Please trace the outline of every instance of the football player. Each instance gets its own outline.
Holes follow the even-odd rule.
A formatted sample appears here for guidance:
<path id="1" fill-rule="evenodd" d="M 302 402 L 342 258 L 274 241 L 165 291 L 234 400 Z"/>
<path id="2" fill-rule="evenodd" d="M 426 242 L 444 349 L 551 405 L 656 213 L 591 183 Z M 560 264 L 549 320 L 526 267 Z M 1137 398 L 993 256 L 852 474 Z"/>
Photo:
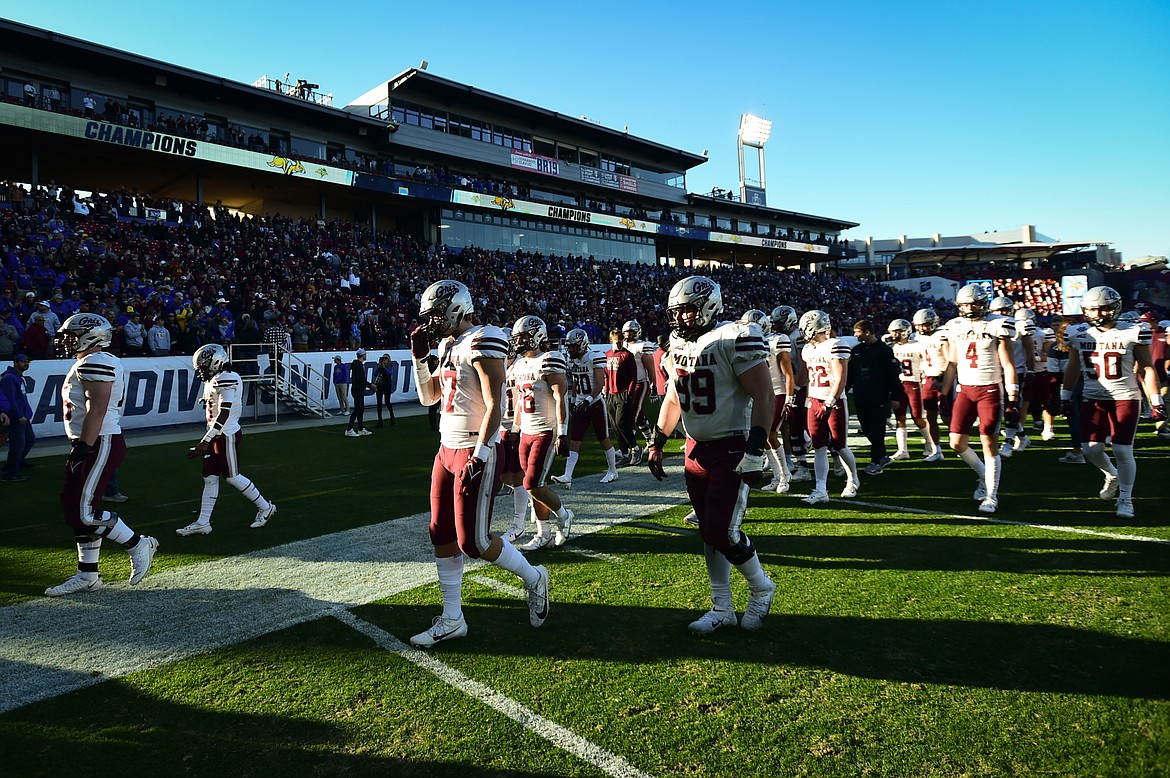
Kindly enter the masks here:
<path id="1" fill-rule="evenodd" d="M 889 324 L 888 331 L 893 340 L 892 349 L 900 367 L 903 396 L 899 405 L 895 410 L 897 451 L 891 456 L 892 460 L 904 460 L 910 458 L 908 447 L 908 430 L 906 420 L 908 414 L 924 439 L 924 458 L 929 459 L 936 449 L 936 440 L 932 436 L 925 417 L 922 393 L 922 371 L 926 345 L 913 337 L 913 324 L 905 319 L 896 319 Z"/>
<path id="2" fill-rule="evenodd" d="M 704 634 L 738 624 L 731 593 L 730 570 L 734 565 L 746 579 L 751 593 L 740 625 L 747 630 L 759 630 L 771 608 L 776 587 L 762 566 L 751 540 L 741 529 L 750 487 L 763 482 L 764 454 L 774 401 L 767 365 L 767 346 L 758 326 L 738 323 L 715 326 L 723 307 L 719 285 L 707 277 L 693 276 L 678 281 L 669 293 L 667 313 L 672 332 L 669 351 L 662 361 L 670 378 L 649 453 L 649 469 L 658 480 L 664 479 L 663 446 L 681 419 L 686 434 L 685 481 L 703 541 L 713 607 L 688 626 L 693 633 Z"/>
<path id="3" fill-rule="evenodd" d="M 251 528 L 262 528 L 276 512 L 276 505 L 266 500 L 252 481 L 240 474 L 238 453 L 242 432 L 239 421 L 243 403 L 243 383 L 241 377 L 232 370 L 227 351 L 220 344 L 208 344 L 199 348 L 191 359 L 197 377 L 204 382 L 203 399 L 206 408 L 208 429 L 197 445 L 189 451 L 188 458 L 201 458 L 204 483 L 200 510 L 197 520 L 175 531 L 180 536 L 205 535 L 212 532 L 210 520 L 219 492 L 219 483 L 221 476 L 256 506 L 257 512 L 252 523 Z"/>
<path id="4" fill-rule="evenodd" d="M 1132 494 L 1136 476 L 1133 443 L 1139 417 L 1143 388 L 1151 406 L 1153 419 L 1158 423 L 1166 421 L 1166 412 L 1157 376 L 1150 358 L 1151 330 L 1142 323 L 1120 320 L 1122 296 L 1109 286 L 1090 288 L 1082 297 L 1081 308 L 1087 322 L 1068 328 L 1069 362 L 1065 369 L 1061 394 L 1063 410 L 1069 416 L 1073 391 L 1079 378 L 1084 377 L 1083 400 L 1080 411 L 1081 441 L 1085 459 L 1100 469 L 1106 477 L 1098 496 L 1103 500 L 1116 499 L 1116 515 L 1122 518 L 1133 518 Z M 1118 463 L 1115 467 L 1105 452 L 1106 437 L 1111 438 L 1111 446 Z"/>
<path id="5" fill-rule="evenodd" d="M 1015 325 L 1013 351 L 1017 375 L 1021 388 L 1018 419 L 1015 424 L 1004 424 L 1004 443 L 1000 450 L 1001 457 L 1010 458 L 1014 452 L 1025 449 L 1031 443 L 1023 426 L 1025 418 L 1025 411 L 1023 403 L 1023 393 L 1035 368 L 1034 320 L 1017 318 L 1014 301 L 1005 295 L 993 299 L 989 305 L 989 309 L 992 314 L 1013 318 Z"/>
<path id="6" fill-rule="evenodd" d="M 793 306 L 781 305 L 771 310 L 772 332 L 787 335 L 791 344 L 790 359 L 795 379 L 791 387 L 786 387 L 786 403 L 788 411 L 781 423 L 783 440 L 790 462 L 791 481 L 808 481 L 813 477 L 805 465 L 806 429 L 805 416 L 802 410 L 805 406 L 807 398 L 807 374 L 800 356 L 805 341 L 798 325 L 798 316 Z"/>
<path id="7" fill-rule="evenodd" d="M 941 461 L 944 457 L 941 445 L 941 433 L 939 425 L 940 399 L 942 395 L 942 383 L 947 361 L 948 348 L 945 341 L 945 334 L 939 330 L 939 317 L 933 309 L 924 308 L 914 312 L 913 323 L 917 339 L 922 349 L 921 369 L 922 373 L 921 391 L 923 412 L 927 425 L 926 433 L 934 445 L 934 449 L 923 461 L 934 462 Z"/>
<path id="8" fill-rule="evenodd" d="M 501 482 L 511 487 L 514 505 L 513 521 L 503 537 L 513 545 L 524 535 L 526 514 L 532 505 L 531 497 L 523 482 L 524 476 L 519 457 L 520 431 L 515 413 L 516 397 L 515 378 L 512 369 L 515 359 L 515 354 L 510 354 L 507 364 L 500 432 L 501 440 L 498 452 Z"/>
<path id="9" fill-rule="evenodd" d="M 609 437 L 608 418 L 604 404 L 605 368 L 605 358 L 601 353 L 591 350 L 588 334 L 582 329 L 577 328 L 570 331 L 565 339 L 572 384 L 572 406 L 569 450 L 564 473 L 550 479 L 571 489 L 573 474 L 585 434 L 591 427 L 603 451 L 607 464 L 607 472 L 600 478 L 600 483 L 610 483 L 617 480 L 619 476 L 616 464 L 616 451 Z"/>
<path id="10" fill-rule="evenodd" d="M 1056 377 L 1057 385 L 1050 397 L 1048 413 L 1053 416 L 1062 412 L 1061 389 L 1064 373 L 1069 361 L 1069 352 L 1068 333 L 1075 323 L 1062 316 L 1057 316 L 1052 319 L 1055 341 L 1048 351 L 1047 366 L 1049 374 Z M 1071 445 L 1071 449 L 1059 458 L 1057 462 L 1069 464 L 1085 464 L 1081 441 L 1079 411 L 1082 403 L 1083 377 L 1072 392 L 1070 408 L 1071 414 L 1067 418 Z"/>
<path id="11" fill-rule="evenodd" d="M 519 549 L 526 552 L 541 548 L 551 541 L 558 547 L 565 543 L 571 530 L 573 512 L 563 506 L 558 494 L 546 483 L 556 455 L 567 456 L 569 452 L 567 412 L 568 383 L 566 377 L 567 366 L 562 352 L 548 350 L 546 325 L 539 317 L 528 315 L 517 320 L 511 332 L 511 347 L 517 358 L 512 368 L 516 401 L 515 411 L 520 431 L 519 458 L 524 475 L 523 484 L 530 494 L 536 512 L 537 533 Z M 556 519 L 555 538 L 551 527 L 550 516 Z"/>
<path id="12" fill-rule="evenodd" d="M 802 359 L 807 371 L 808 402 L 806 420 L 814 452 L 814 489 L 802 500 L 809 505 L 828 502 L 827 481 L 829 470 L 829 446 L 833 448 L 844 467 L 847 480 L 841 496 L 849 499 L 857 495 L 860 483 L 855 457 L 847 442 L 848 419 L 845 404 L 845 392 L 848 381 L 849 345 L 840 338 L 834 336 L 830 316 L 823 311 L 813 310 L 802 314 L 799 324 L 806 344 L 802 350 Z"/>
<path id="13" fill-rule="evenodd" d="M 652 341 L 643 339 L 642 325 L 635 320 L 627 320 L 622 327 L 622 338 L 627 349 L 633 354 L 637 372 L 637 385 L 630 399 L 634 414 L 633 423 L 635 428 L 643 434 L 648 446 L 652 436 L 652 428 L 645 415 L 644 404 L 650 392 L 651 379 L 654 373 L 654 361 L 653 356 L 657 345 Z M 641 463 L 643 455 L 643 448 L 635 446 L 632 450 L 630 465 L 637 465 Z"/>
<path id="14" fill-rule="evenodd" d="M 980 502 L 979 511 L 994 514 L 998 505 L 998 487 L 1001 462 L 998 437 L 1001 414 L 1008 427 L 1017 425 L 1019 387 L 1013 347 L 1015 332 L 1015 318 L 991 314 L 988 309 L 989 294 L 981 284 L 969 284 L 960 288 L 956 296 L 956 305 L 960 314 L 947 323 L 945 336 L 949 345 L 948 364 L 943 382 L 944 392 L 954 392 L 956 378 L 960 386 L 955 396 L 950 423 L 950 447 L 979 475 L 973 497 Z M 978 418 L 980 437 L 984 455 L 983 461 L 969 446 L 970 428 Z"/>
<path id="15" fill-rule="evenodd" d="M 519 576 L 525 585 L 531 626 L 542 626 L 549 611 L 549 574 L 543 566 L 533 567 L 509 541 L 491 534 L 489 526 L 497 483 L 497 447 L 509 338 L 500 327 L 472 324 L 473 302 L 468 288 L 459 281 L 443 280 L 428 286 L 420 299 L 420 316 L 424 322 L 412 331 L 410 338 L 418 394 L 423 405 L 443 404 L 440 419 L 440 446 L 433 464 L 430 495 L 431 517 L 429 532 L 434 549 L 443 609 L 429 629 L 410 638 L 415 646 L 429 647 L 446 640 L 465 637 L 467 626 L 461 607 L 464 556 L 483 559 Z M 437 345 L 437 366 L 433 372 L 427 356 Z"/>
<path id="16" fill-rule="evenodd" d="M 1018 330 L 1022 325 L 1032 330 L 1034 353 L 1034 371 L 1027 376 L 1021 387 L 1021 422 L 1026 424 L 1029 417 L 1042 419 L 1042 431 L 1041 438 L 1046 441 L 1054 438 L 1053 417 L 1048 413 L 1047 408 L 1052 386 L 1052 377 L 1049 373 L 1047 355 L 1049 350 L 1055 342 L 1055 335 L 1052 327 L 1044 327 L 1037 324 L 1035 312 L 1029 308 L 1023 307 L 1015 310 Z M 1027 444 L 1021 444 L 1022 449 Z"/>
<path id="17" fill-rule="evenodd" d="M 773 489 L 781 494 L 789 491 L 791 474 L 787 465 L 787 458 L 780 437 L 780 429 L 789 410 L 788 397 L 788 388 L 795 386 L 791 356 L 791 342 L 786 334 L 771 332 L 772 322 L 770 315 L 755 309 L 744 312 L 739 322 L 746 324 L 756 324 L 764 334 L 769 353 L 768 364 L 775 400 L 773 418 L 769 431 L 768 444 L 766 450 L 767 458 L 773 474 Z"/>
<path id="18" fill-rule="evenodd" d="M 64 481 L 60 495 L 65 521 L 72 528 L 78 555 L 78 571 L 63 583 L 46 589 L 45 594 L 52 597 L 98 590 L 104 585 L 97 569 L 102 541 L 106 538 L 123 546 L 129 552 L 131 567 L 130 585 L 137 585 L 148 572 L 159 544 L 155 538 L 135 533 L 116 513 L 99 508 L 99 501 L 110 479 L 124 458 L 126 448 L 120 424 L 126 388 L 125 375 L 121 360 L 106 351 L 112 340 L 114 329 L 104 317 L 89 313 L 78 313 L 71 316 L 61 325 L 57 338 L 65 352 L 76 360 L 67 373 L 62 388 L 64 427 L 72 447 L 64 468 Z"/>

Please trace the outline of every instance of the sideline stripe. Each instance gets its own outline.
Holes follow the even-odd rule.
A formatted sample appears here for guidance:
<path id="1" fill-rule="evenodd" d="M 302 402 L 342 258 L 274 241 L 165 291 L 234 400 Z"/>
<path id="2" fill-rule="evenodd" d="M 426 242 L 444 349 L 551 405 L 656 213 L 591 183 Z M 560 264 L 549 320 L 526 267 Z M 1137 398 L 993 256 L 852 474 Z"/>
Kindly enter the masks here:
<path id="1" fill-rule="evenodd" d="M 1145 542 L 1170 546 L 1170 540 L 1143 536 L 1101 531 L 1067 526 L 1025 522 L 1003 519 L 998 519 L 986 516 L 957 514 L 931 510 L 906 507 L 852 499 L 830 498 L 830 502 L 842 505 L 858 505 L 892 511 L 925 515 L 944 516 L 988 523 L 1023 527 L 1067 533 L 1078 534 L 1121 540 Z"/>
<path id="2" fill-rule="evenodd" d="M 388 632 L 355 616 L 347 610 L 340 609 L 332 616 L 370 638 L 380 647 L 431 673 L 455 689 L 484 703 L 555 746 L 584 760 L 616 778 L 650 778 L 649 774 L 640 771 L 626 760 L 596 745 L 559 724 L 541 715 L 484 684 L 474 680 L 421 650 L 410 647 Z"/>
<path id="3" fill-rule="evenodd" d="M 603 552 L 595 551 L 573 547 L 565 547 L 564 550 L 579 556 L 610 563 L 621 563 L 624 561 L 622 557 Z"/>
<path id="4" fill-rule="evenodd" d="M 511 596 L 522 599 L 526 598 L 526 592 L 521 588 L 516 586 L 501 582 L 489 576 L 480 574 L 465 575 L 466 579 Z"/>

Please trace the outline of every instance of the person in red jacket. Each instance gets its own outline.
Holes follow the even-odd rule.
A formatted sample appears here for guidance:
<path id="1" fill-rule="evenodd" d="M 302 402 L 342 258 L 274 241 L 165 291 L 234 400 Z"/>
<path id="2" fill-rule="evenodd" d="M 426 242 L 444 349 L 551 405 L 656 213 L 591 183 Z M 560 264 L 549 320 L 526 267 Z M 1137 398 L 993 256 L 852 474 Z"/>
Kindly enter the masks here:
<path id="1" fill-rule="evenodd" d="M 637 408 L 632 400 L 638 383 L 636 356 L 625 347 L 622 334 L 619 330 L 613 328 L 610 332 L 611 349 L 606 353 L 605 375 L 607 403 L 611 424 L 618 432 L 618 445 L 621 455 L 618 459 L 618 465 L 638 464 L 643 453 L 635 442 L 635 421 Z"/>

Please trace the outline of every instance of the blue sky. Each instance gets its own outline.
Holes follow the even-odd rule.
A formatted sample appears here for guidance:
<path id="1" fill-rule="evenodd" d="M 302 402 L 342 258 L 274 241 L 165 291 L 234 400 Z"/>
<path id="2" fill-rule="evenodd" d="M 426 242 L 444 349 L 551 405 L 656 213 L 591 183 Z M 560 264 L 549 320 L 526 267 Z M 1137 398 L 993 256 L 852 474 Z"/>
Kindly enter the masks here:
<path id="1" fill-rule="evenodd" d="M 1035 224 L 1042 233 L 1062 240 L 1110 240 L 1128 261 L 1147 254 L 1170 255 L 1170 3 L 1163 0 L 950 3 L 790 2 L 716 4 L 703 2 L 477 3 L 331 2 L 138 4 L 80 2 L 8 3 L 0 13 L 19 21 L 244 82 L 286 72 L 319 84 L 342 104 L 425 58 L 435 74 L 577 117 L 581 115 L 667 145 L 710 154 L 709 161 L 688 174 L 688 190 L 737 189 L 736 132 L 740 113 L 754 112 L 775 122 L 766 152 L 769 205 L 862 223 L 849 237 L 950 235 Z"/>

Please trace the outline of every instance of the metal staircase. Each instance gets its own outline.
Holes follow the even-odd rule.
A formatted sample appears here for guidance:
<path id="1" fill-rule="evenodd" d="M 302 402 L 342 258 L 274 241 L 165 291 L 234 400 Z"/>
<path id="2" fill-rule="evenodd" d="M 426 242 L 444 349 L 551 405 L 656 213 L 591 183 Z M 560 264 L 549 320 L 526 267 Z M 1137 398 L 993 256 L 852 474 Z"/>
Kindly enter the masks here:
<path id="1" fill-rule="evenodd" d="M 329 380 L 323 373 L 304 361 L 295 353 L 275 344 L 230 344 L 229 353 L 233 363 L 246 361 L 259 367 L 260 363 L 245 350 L 258 350 L 260 358 L 267 356 L 269 364 L 267 371 L 251 370 L 244 380 L 246 384 L 251 384 L 268 400 L 277 407 L 276 417 L 279 418 L 279 408 L 282 404 L 290 411 L 309 417 L 328 418 L 333 415 L 325 408 L 325 398 L 330 387 Z"/>

